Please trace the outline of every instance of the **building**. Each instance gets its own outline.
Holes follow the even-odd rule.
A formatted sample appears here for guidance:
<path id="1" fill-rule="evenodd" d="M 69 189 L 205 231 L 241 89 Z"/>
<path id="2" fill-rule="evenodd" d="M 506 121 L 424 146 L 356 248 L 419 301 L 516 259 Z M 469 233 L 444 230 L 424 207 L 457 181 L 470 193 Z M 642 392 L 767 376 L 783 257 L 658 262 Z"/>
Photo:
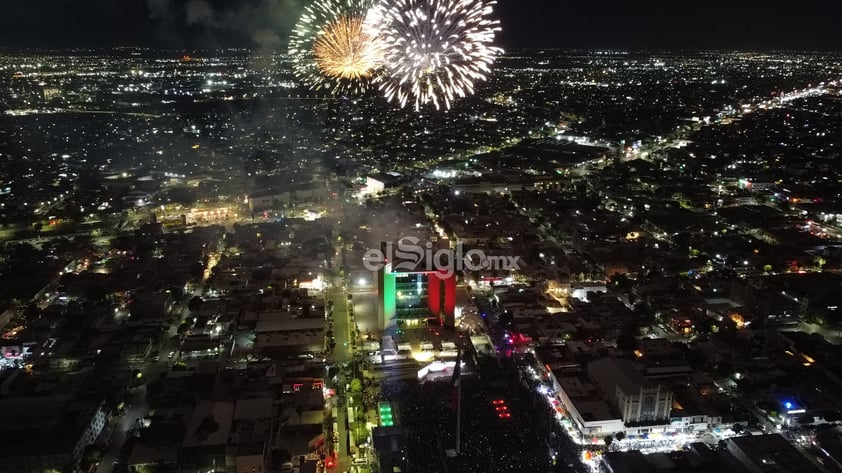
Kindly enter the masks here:
<path id="1" fill-rule="evenodd" d="M 406 434 L 403 428 L 399 423 L 394 407 L 391 402 L 379 402 L 378 407 L 378 425 L 372 429 L 372 441 L 379 465 L 379 470 L 383 472 L 405 471 L 407 465 L 405 460 Z"/>
<path id="2" fill-rule="evenodd" d="M 5 329 L 10 323 L 15 314 L 15 309 L 13 304 L 7 302 L 7 304 L 0 306 L 0 330 Z"/>
<path id="3" fill-rule="evenodd" d="M 220 339 L 211 337 L 207 335 L 195 335 L 186 338 L 182 344 L 180 351 L 180 358 L 184 360 L 213 359 L 217 358 L 220 352 Z"/>
<path id="4" fill-rule="evenodd" d="M 459 179 L 452 183 L 453 192 L 458 195 L 463 194 L 508 194 L 512 192 L 525 190 L 530 191 L 555 190 L 562 190 L 570 184 L 570 180 L 552 176 L 519 176 L 515 177 L 505 176 L 484 176 L 482 177 L 472 177 Z"/>
<path id="5" fill-rule="evenodd" d="M 236 404 L 229 402 L 201 401 L 194 409 L 187 424 L 185 435 L 178 453 L 178 460 L 180 469 L 186 471 L 213 471 L 226 465 L 226 452 Z"/>
<path id="6" fill-rule="evenodd" d="M 254 350 L 256 353 L 286 355 L 306 353 L 318 353 L 324 351 L 325 337 L 325 317 L 294 317 L 288 313 L 266 313 L 259 316 L 255 330 Z"/>
<path id="7" fill-rule="evenodd" d="M 669 421 L 673 397 L 672 392 L 660 384 L 646 379 L 643 374 L 630 361 L 617 359 L 608 357 L 588 363 L 587 370 L 590 377 L 600 389 L 607 399 L 618 412 L 625 424 L 657 423 Z"/>
<path id="8" fill-rule="evenodd" d="M 323 201 L 327 196 L 327 187 L 320 183 L 315 182 L 296 185 L 290 185 L 284 190 L 280 190 L 272 189 L 258 192 L 249 196 L 248 201 L 249 208 L 252 212 L 261 211 L 269 209 L 282 209 L 294 204 L 300 204 L 318 202 Z"/>
<path id="9" fill-rule="evenodd" d="M 815 445 L 823 455 L 826 462 L 838 471 L 842 471 L 842 429 L 837 427 L 830 429 L 821 429 L 817 430 L 815 441 Z"/>
<path id="10" fill-rule="evenodd" d="M 0 446 L 0 473 L 42 473 L 49 470 L 70 471 L 76 467 L 86 447 L 94 443 L 106 424 L 106 415 L 104 411 L 104 401 L 78 400 L 69 395 L 52 395 L 54 396 L 12 398 L 0 400 L 0 432 L 4 440 Z"/>
<path id="11" fill-rule="evenodd" d="M 392 263 L 387 263 L 378 272 L 378 326 L 380 330 L 397 323 L 409 326 L 418 326 L 428 319 L 437 319 L 439 324 L 452 327 L 455 325 L 456 300 L 456 276 L 454 272 L 448 274 L 444 272 L 420 270 L 408 270 L 394 271 Z"/>
<path id="12" fill-rule="evenodd" d="M 750 473 L 819 473 L 818 469 L 782 436 L 778 434 L 770 434 L 767 435 L 734 437 L 728 440 L 727 449 Z"/>
<path id="13" fill-rule="evenodd" d="M 575 422 L 577 428 L 583 436 L 597 436 L 624 431 L 625 427 L 621 418 L 604 399 L 593 384 L 585 376 L 560 376 L 560 373 L 553 372 L 553 380 L 555 389 L 561 405 L 562 411 L 566 411 Z"/>
<path id="14" fill-rule="evenodd" d="M 738 461 L 725 451 L 713 450 L 703 443 L 692 443 L 687 450 L 667 453 L 644 454 L 640 451 L 608 452 L 602 456 L 599 472 L 606 473 L 706 473 L 713 471 L 728 471 L 732 473 L 746 473 Z"/>
<path id="15" fill-rule="evenodd" d="M 233 424 L 229 441 L 229 454 L 234 453 L 234 462 L 237 473 L 264 473 L 268 470 L 272 419 L 274 411 L 273 406 L 273 398 L 266 393 L 255 397 L 239 399 L 236 404 L 233 416 Z"/>
<path id="16" fill-rule="evenodd" d="M 362 193 L 365 195 L 378 195 L 387 190 L 393 189 L 398 187 L 402 181 L 402 176 L 397 173 L 379 173 L 366 177 L 366 185 Z"/>

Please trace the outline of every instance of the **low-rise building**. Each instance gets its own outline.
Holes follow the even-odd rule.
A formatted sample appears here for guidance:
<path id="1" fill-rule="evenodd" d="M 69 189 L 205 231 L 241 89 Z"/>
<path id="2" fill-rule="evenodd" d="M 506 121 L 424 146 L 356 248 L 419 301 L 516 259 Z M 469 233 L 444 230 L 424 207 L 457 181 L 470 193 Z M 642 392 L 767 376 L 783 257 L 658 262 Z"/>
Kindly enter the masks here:
<path id="1" fill-rule="evenodd" d="M 778 434 L 770 434 L 768 435 L 760 435 L 736 437 L 729 439 L 727 443 L 727 451 L 732 455 L 751 473 L 771 473 L 775 472 L 798 473 L 819 473 L 818 469 L 782 436 Z"/>
<path id="2" fill-rule="evenodd" d="M 78 464 L 86 447 L 94 443 L 106 424 L 106 415 L 104 409 L 104 401 L 83 400 L 75 399 L 70 395 L 54 395 L 42 397 L 19 397 L 0 400 L 0 434 L 4 440 L 0 445 L 0 473 L 42 473 L 49 470 L 72 471 Z"/>

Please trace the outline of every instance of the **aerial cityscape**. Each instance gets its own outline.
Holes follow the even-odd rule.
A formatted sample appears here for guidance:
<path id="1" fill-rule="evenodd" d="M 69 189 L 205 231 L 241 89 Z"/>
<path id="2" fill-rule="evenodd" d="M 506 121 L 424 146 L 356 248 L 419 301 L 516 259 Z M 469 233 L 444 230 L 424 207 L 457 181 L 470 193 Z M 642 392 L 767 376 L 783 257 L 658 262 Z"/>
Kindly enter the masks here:
<path id="1" fill-rule="evenodd" d="M 806 29 L 786 42 L 746 43 L 758 31 L 732 36 L 734 47 L 698 48 L 699 26 L 651 48 L 610 30 L 588 48 L 547 27 L 541 16 L 562 14 L 552 7 L 519 13 L 511 0 L 248 0 L 239 5 L 203 0 L 126 0 L 126 12 L 111 11 L 107 0 L 28 7 L 15 0 L 0 38 L 0 435 L 0 473 L 532 473 L 817 473 L 842 472 L 842 195 L 842 51 L 832 43 L 801 43 L 815 37 Z M 137 30 L 103 27 L 101 40 L 87 32 L 94 5 L 120 25 L 139 14 Z M 79 19 L 77 27 L 40 34 L 22 32 L 61 15 Z M 839 33 L 816 16 L 818 34 Z M 735 21 L 755 12 L 734 7 Z M 605 23 L 624 22 L 621 7 Z M 537 31 L 521 29 L 528 17 Z"/>

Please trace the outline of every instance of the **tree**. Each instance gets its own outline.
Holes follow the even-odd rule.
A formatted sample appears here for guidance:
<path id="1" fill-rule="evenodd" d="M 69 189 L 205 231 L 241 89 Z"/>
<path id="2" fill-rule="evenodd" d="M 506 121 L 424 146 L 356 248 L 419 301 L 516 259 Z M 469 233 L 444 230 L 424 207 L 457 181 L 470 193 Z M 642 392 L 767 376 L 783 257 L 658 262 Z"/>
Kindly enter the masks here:
<path id="1" fill-rule="evenodd" d="M 351 380 L 350 385 L 350 391 L 353 393 L 358 393 L 362 391 L 362 383 L 360 379 L 356 378 L 355 378 Z"/>
<path id="2" fill-rule="evenodd" d="M 368 436 L 368 430 L 367 426 L 365 422 L 355 422 L 354 425 L 354 435 L 358 443 L 363 443 L 367 440 Z"/>
<path id="3" fill-rule="evenodd" d="M 187 322 L 184 322 L 179 325 L 177 329 L 177 333 L 180 335 L 184 335 L 188 333 L 191 327 L 191 324 Z"/>
<path id="4" fill-rule="evenodd" d="M 823 416 L 824 418 L 827 422 L 834 422 L 832 423 L 838 422 L 842 419 L 842 415 L 840 415 L 840 412 L 836 410 L 826 412 Z"/>
<path id="5" fill-rule="evenodd" d="M 85 450 L 83 456 L 84 460 L 89 464 L 98 463 L 102 456 L 102 450 L 95 445 L 89 445 Z"/>
<path id="6" fill-rule="evenodd" d="M 617 288 L 621 292 L 629 292 L 632 288 L 633 284 L 630 278 L 625 274 L 615 274 L 610 277 L 610 281 L 613 286 Z"/>
<path id="7" fill-rule="evenodd" d="M 286 462 L 290 461 L 292 457 L 291 456 L 290 452 L 282 448 L 278 448 L 271 451 L 272 463 L 277 466 L 279 466 Z"/>
<path id="8" fill-rule="evenodd" d="M 704 317 L 696 321 L 695 328 L 696 332 L 701 335 L 708 335 L 712 333 L 714 324 L 713 320 L 707 317 Z"/>
<path id="9" fill-rule="evenodd" d="M 607 448 L 611 448 L 610 447 L 614 440 L 614 438 L 612 435 L 608 435 L 603 438 L 604 442 Z"/>
<path id="10" fill-rule="evenodd" d="M 198 312 L 200 309 L 203 303 L 203 299 L 199 296 L 195 296 L 189 300 L 188 305 L 188 309 L 192 312 Z"/>
<path id="11" fill-rule="evenodd" d="M 714 371 L 715 376 L 719 378 L 726 378 L 732 376 L 734 372 L 734 366 L 730 361 L 726 360 L 722 360 L 716 364 Z"/>
<path id="12" fill-rule="evenodd" d="M 616 343 L 618 348 L 625 351 L 634 351 L 637 347 L 637 340 L 635 336 L 631 331 L 627 330 L 622 330 L 624 331 L 617 336 Z"/>
<path id="13" fill-rule="evenodd" d="M 739 424 L 734 424 L 732 428 L 735 434 L 739 434 L 743 432 L 745 429 L 743 425 Z"/>
<path id="14" fill-rule="evenodd" d="M 619 432 L 615 435 L 615 439 L 618 441 L 621 441 L 625 439 L 626 437 L 626 436 L 625 432 Z"/>

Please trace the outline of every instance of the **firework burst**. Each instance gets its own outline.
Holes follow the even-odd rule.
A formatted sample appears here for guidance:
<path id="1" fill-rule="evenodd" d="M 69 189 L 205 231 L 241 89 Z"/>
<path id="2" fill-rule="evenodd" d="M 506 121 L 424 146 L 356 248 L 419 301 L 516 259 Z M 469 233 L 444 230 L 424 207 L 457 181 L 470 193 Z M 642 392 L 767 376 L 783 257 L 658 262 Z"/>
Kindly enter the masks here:
<path id="1" fill-rule="evenodd" d="M 366 16 L 372 6 L 373 0 L 319 0 L 306 7 L 304 13 L 293 31 L 290 44 L 290 53 L 294 62 L 294 70 L 297 76 L 310 87 L 317 90 L 326 90 L 336 94 L 361 93 L 369 87 L 373 73 L 382 64 L 382 51 L 379 47 L 380 43 L 370 36 L 371 29 L 364 27 Z"/>
<path id="2" fill-rule="evenodd" d="M 370 36 L 376 36 L 381 44 L 384 73 L 376 78 L 379 87 L 389 101 L 396 101 L 403 107 L 412 102 L 416 110 L 432 104 L 437 109 L 450 107 L 455 99 L 472 94 L 476 83 L 486 79 L 495 57 L 502 51 L 492 45 L 496 33 L 499 29 L 499 22 L 491 18 L 495 1 L 477 0 L 383 0 L 371 10 L 366 21 L 366 30 Z"/>

